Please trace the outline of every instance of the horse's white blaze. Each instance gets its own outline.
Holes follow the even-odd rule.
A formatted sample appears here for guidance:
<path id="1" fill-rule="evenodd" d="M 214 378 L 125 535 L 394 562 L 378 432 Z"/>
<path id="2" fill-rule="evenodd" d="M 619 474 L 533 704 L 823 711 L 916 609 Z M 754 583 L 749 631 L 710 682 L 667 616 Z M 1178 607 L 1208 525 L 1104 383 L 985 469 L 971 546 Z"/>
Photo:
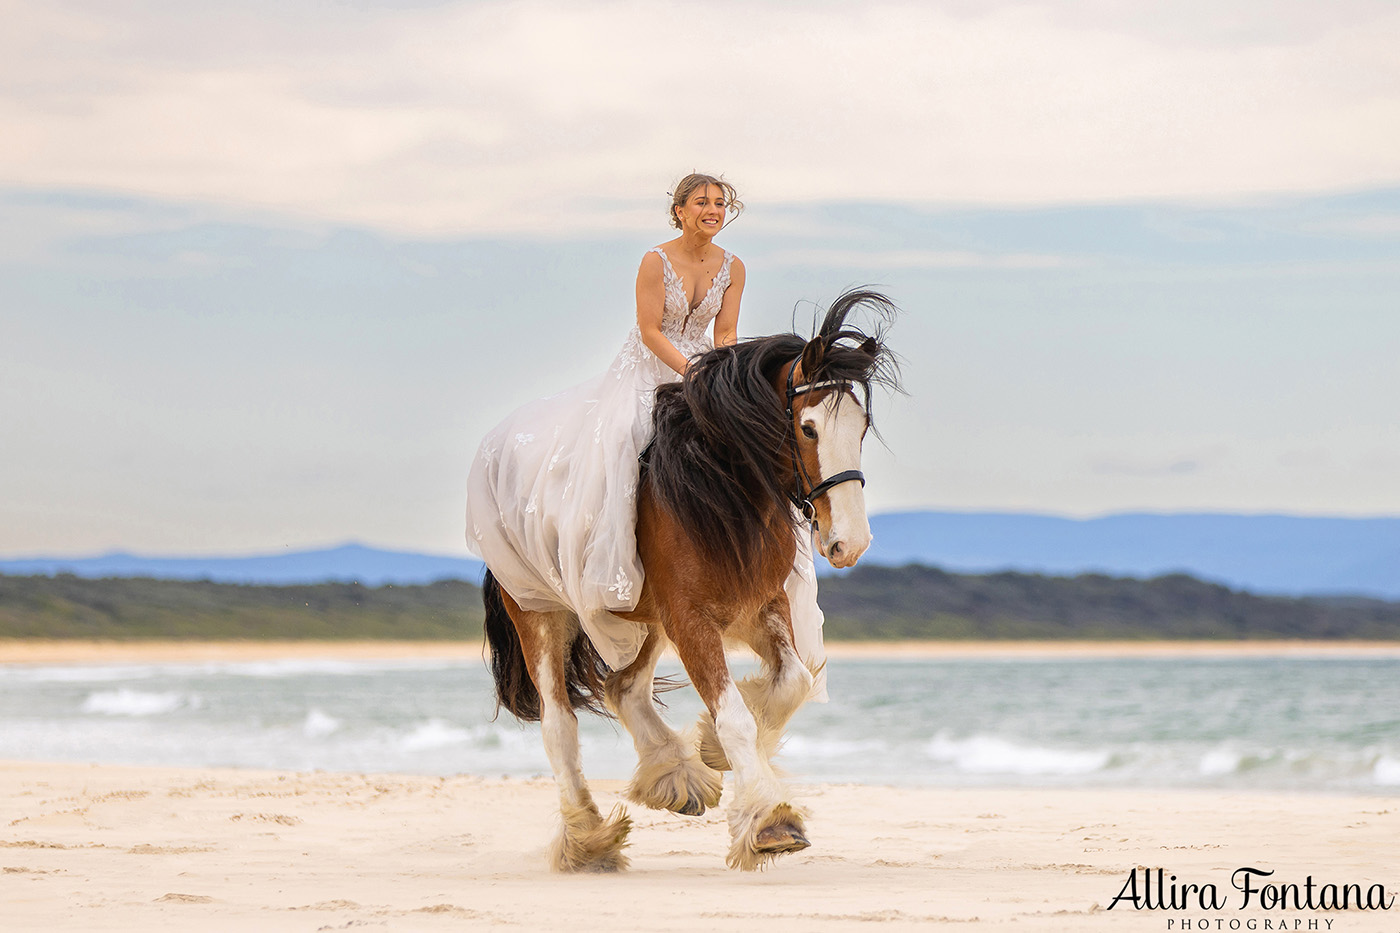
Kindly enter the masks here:
<path id="1" fill-rule="evenodd" d="M 859 470 L 861 466 L 861 448 L 868 421 L 862 406 L 839 393 L 832 393 L 818 405 L 804 410 L 802 422 L 812 426 L 817 434 L 817 453 L 820 475 L 812 478 L 814 483 L 848 470 Z M 833 487 L 825 493 L 829 505 L 831 518 L 828 526 L 819 529 L 818 548 L 833 566 L 840 568 L 854 565 L 871 543 L 871 535 L 866 511 L 863 486 L 853 479 Z M 832 545 L 839 546 L 833 554 Z"/>

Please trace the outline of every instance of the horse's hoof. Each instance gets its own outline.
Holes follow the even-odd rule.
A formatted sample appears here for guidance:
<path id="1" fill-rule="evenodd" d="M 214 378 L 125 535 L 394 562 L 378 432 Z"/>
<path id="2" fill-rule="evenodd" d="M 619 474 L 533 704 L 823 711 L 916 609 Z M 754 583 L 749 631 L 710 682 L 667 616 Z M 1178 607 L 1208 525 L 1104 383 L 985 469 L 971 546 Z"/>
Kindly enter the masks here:
<path id="1" fill-rule="evenodd" d="M 810 842 L 799 827 L 792 823 L 783 823 L 766 827 L 757 834 L 754 846 L 755 850 L 760 853 L 776 855 L 800 851 L 809 847 Z"/>
<path id="2" fill-rule="evenodd" d="M 671 813 L 678 813 L 682 816 L 703 816 L 705 812 L 705 805 L 704 801 L 691 797 L 681 801 L 671 808 Z"/>
<path id="3" fill-rule="evenodd" d="M 673 749 L 661 749 L 640 761 L 626 793 L 628 799 L 654 809 L 665 810 L 688 816 L 702 815 L 709 808 L 718 804 L 722 791 L 722 775 L 703 765 L 690 745 L 678 743 Z"/>
<path id="4" fill-rule="evenodd" d="M 591 800 L 585 805 L 561 804 L 562 825 L 551 847 L 551 865 L 558 872 L 616 872 L 628 868 L 628 859 L 623 853 L 631 826 L 631 820 L 622 806 L 615 807 L 607 819 L 603 820 Z"/>

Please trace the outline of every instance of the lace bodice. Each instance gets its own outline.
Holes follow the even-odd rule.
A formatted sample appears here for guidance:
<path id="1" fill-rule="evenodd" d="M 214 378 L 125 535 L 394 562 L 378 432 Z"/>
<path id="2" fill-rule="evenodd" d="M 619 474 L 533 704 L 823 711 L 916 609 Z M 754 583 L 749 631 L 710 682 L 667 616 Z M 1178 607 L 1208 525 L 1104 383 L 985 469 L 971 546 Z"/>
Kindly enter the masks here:
<path id="1" fill-rule="evenodd" d="M 689 307 L 689 299 L 683 278 L 677 273 L 664 249 L 659 246 L 654 249 L 662 258 L 665 298 L 661 331 L 683 353 L 688 355 L 710 349 L 712 345 L 707 333 L 710 324 L 719 312 L 725 291 L 730 283 L 730 268 L 733 256 L 725 250 L 723 262 L 710 287 L 695 308 Z"/>
<path id="2" fill-rule="evenodd" d="M 733 254 L 725 250 L 723 262 L 708 291 L 693 309 L 689 307 L 689 299 L 683 278 L 676 272 L 663 248 L 659 246 L 653 250 L 661 255 L 665 295 L 661 331 L 683 355 L 690 357 L 714 348 L 707 329 L 721 309 L 724 294 L 730 283 Z M 634 324 L 612 369 L 619 380 L 646 360 L 651 360 L 659 367 L 664 367 L 644 344 L 638 327 Z M 649 415 L 649 400 L 644 414 Z"/>

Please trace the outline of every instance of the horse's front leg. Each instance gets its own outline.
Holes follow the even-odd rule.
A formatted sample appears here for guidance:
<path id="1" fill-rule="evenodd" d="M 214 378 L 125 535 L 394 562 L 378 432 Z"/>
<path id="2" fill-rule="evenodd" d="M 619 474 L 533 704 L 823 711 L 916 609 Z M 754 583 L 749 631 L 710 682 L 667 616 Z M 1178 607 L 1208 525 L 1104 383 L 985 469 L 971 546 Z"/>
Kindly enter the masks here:
<path id="1" fill-rule="evenodd" d="M 732 841 L 726 861 L 729 867 L 750 870 L 761 868 L 781 854 L 801 850 L 808 846 L 801 812 L 790 803 L 788 793 L 774 772 L 768 757 L 760 746 L 760 727 L 728 669 L 720 628 L 697 611 L 667 621 L 666 630 L 715 724 L 718 741 L 733 773 L 734 793 L 726 812 Z"/>
<path id="2" fill-rule="evenodd" d="M 676 733 L 660 715 L 654 698 L 653 679 L 655 665 L 665 645 L 665 639 L 659 626 L 652 626 L 641 652 L 631 665 L 609 677 L 606 684 L 606 702 L 632 735 L 638 756 L 638 767 L 626 792 L 627 799 L 652 808 L 669 810 L 685 815 L 699 815 L 719 803 L 722 787 L 722 775 L 701 762 L 693 742 Z"/>
<path id="3" fill-rule="evenodd" d="M 561 826 L 551 847 L 551 866 L 560 871 L 614 871 L 626 868 L 629 860 L 622 853 L 632 822 L 620 805 L 604 820 L 593 799 L 582 771 L 577 719 L 569 698 L 568 683 L 569 657 L 579 632 L 577 619 L 569 612 L 546 613 L 525 611 L 511 605 L 529 674 L 540 694 L 541 733 L 560 795 Z"/>
<path id="4" fill-rule="evenodd" d="M 759 673 L 739 681 L 737 686 L 758 723 L 760 752 L 771 760 L 776 754 L 787 724 L 796 711 L 805 703 L 811 692 L 814 674 L 801 659 L 795 648 L 788 597 L 781 591 L 763 610 L 754 624 L 737 632 L 761 659 L 762 667 Z M 719 770 L 729 770 L 729 764 L 719 742 L 713 717 L 702 713 L 699 724 L 701 758 L 710 766 Z"/>

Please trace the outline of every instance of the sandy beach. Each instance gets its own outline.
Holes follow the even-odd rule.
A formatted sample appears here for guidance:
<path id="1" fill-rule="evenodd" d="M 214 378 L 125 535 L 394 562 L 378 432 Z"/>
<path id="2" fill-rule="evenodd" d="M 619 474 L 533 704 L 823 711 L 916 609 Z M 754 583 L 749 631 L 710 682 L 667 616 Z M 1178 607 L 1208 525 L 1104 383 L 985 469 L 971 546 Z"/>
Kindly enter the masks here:
<path id="1" fill-rule="evenodd" d="M 725 829 L 718 814 L 689 818 L 632 807 L 631 870 L 615 875 L 563 876 L 546 871 L 544 848 L 551 830 L 554 790 L 550 781 L 142 768 L 68 764 L 0 763 L 0 862 L 5 930 L 183 931 L 460 930 L 496 926 L 524 930 L 848 930 L 868 927 L 1059 931 L 1217 929 L 1318 929 L 1391 932 L 1400 929 L 1400 909 L 1329 911 L 1246 907 L 1230 876 L 1244 865 L 1275 873 L 1258 881 L 1399 887 L 1394 845 L 1400 830 L 1398 799 L 1199 793 L 893 789 L 851 785 L 798 786 L 798 799 L 810 809 L 813 846 L 762 873 L 743 874 L 723 869 Z M 1224 903 L 1214 909 L 1137 909 L 1124 899 L 1108 910 L 1134 871 L 1142 894 L 1160 866 L 1181 883 L 1215 884 Z M 617 802 L 617 783 L 596 782 L 602 806 Z"/>
<path id="2" fill-rule="evenodd" d="M 134 767 L 79 763 L 0 762 L 0 929 L 21 931 L 178 931 L 465 930 L 493 926 L 522 930 L 849 930 L 879 922 L 883 928 L 1045 931 L 1307 930 L 1400 932 L 1400 859 L 1400 797 L 1258 792 L 886 787 L 846 784 L 796 784 L 795 800 L 809 810 L 812 847 L 761 873 L 743 874 L 722 867 L 727 840 L 722 811 L 688 818 L 631 806 L 630 871 L 616 875 L 563 876 L 547 871 L 545 851 L 555 820 L 555 790 L 548 779 Z M 481 657 L 475 643 L 154 643 L 0 642 L 0 664 L 40 664 L 313 658 Z M 1281 643 L 832 645 L 833 654 L 852 657 L 1150 654 L 1395 655 L 1395 645 Z M 1389 909 L 1266 908 L 1237 888 L 1244 866 L 1274 874 L 1250 876 L 1255 889 L 1269 883 L 1298 886 L 1353 885 L 1372 899 L 1383 884 Z M 1166 884 L 1216 886 L 1217 906 L 1161 907 L 1157 868 Z M 604 810 L 619 802 L 620 782 L 593 782 Z M 1125 887 L 1132 878 L 1141 899 L 1136 910 Z"/>

